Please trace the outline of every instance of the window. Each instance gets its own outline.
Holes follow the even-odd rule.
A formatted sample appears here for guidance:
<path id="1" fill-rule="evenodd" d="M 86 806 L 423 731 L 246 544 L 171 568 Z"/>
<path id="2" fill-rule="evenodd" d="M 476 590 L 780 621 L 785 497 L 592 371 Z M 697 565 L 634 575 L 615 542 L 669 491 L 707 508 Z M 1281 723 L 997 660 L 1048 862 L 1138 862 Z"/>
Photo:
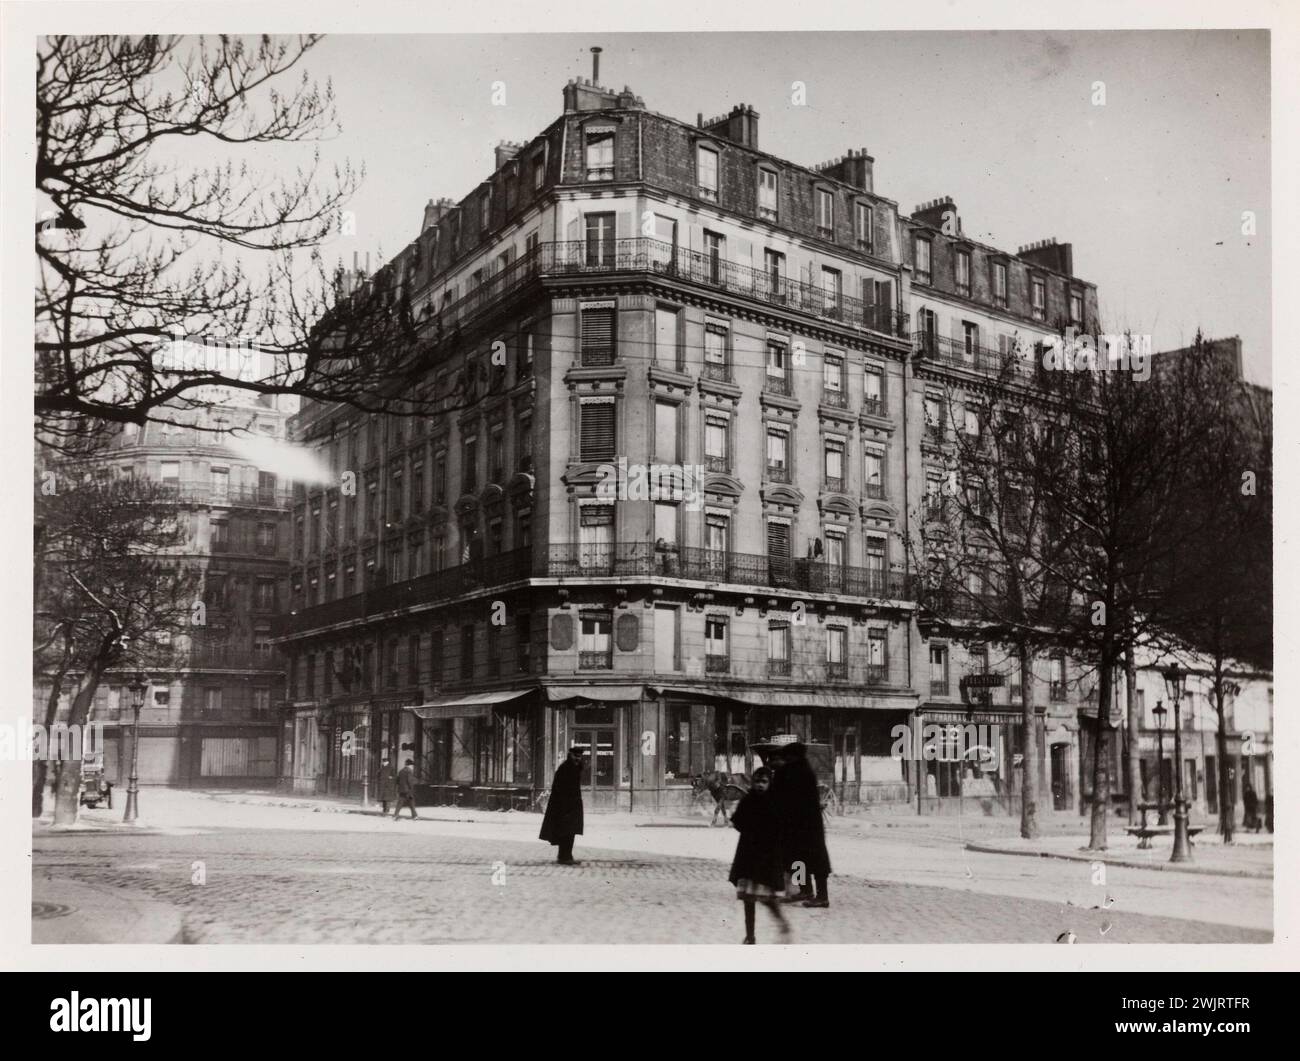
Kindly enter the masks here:
<path id="1" fill-rule="evenodd" d="M 965 432 L 972 437 L 979 437 L 981 430 L 981 422 L 983 418 L 982 410 L 977 404 L 967 403 L 964 409 Z"/>
<path id="2" fill-rule="evenodd" d="M 784 295 L 785 254 L 767 248 L 764 252 L 764 268 L 769 288 L 769 295 L 780 297 Z"/>
<path id="3" fill-rule="evenodd" d="M 470 679 L 474 677 L 475 628 L 473 624 L 462 626 L 460 668 L 460 675 L 462 679 Z"/>
<path id="4" fill-rule="evenodd" d="M 789 676 L 791 672 L 791 633 L 789 623 L 774 621 L 769 623 L 768 636 L 768 675 Z"/>
<path id="5" fill-rule="evenodd" d="M 770 339 L 767 343 L 764 389 L 785 394 L 790 393 L 789 373 L 789 347 L 783 340 Z"/>
<path id="6" fill-rule="evenodd" d="M 252 709 L 253 713 L 258 716 L 264 717 L 270 715 L 271 705 L 271 690 L 268 688 L 254 688 L 253 692 Z"/>
<path id="7" fill-rule="evenodd" d="M 655 664 L 655 671 L 662 673 L 680 670 L 679 635 L 679 608 L 671 606 L 657 605 L 654 610 Z"/>
<path id="8" fill-rule="evenodd" d="M 972 644 L 968 651 L 968 661 L 969 673 L 982 675 L 989 673 L 989 652 L 987 644 Z"/>
<path id="9" fill-rule="evenodd" d="M 540 153 L 534 156 L 532 164 L 533 184 L 534 191 L 539 190 L 543 187 L 545 180 L 545 159 L 543 154 Z"/>
<path id="10" fill-rule="evenodd" d="M 603 366 L 613 364 L 616 356 L 615 327 L 615 308 L 613 302 L 583 304 L 581 311 L 581 362 L 583 366 Z"/>
<path id="11" fill-rule="evenodd" d="M 942 492 L 943 482 L 942 474 L 937 471 L 927 471 L 925 487 L 925 510 L 926 518 L 933 519 L 941 518 L 944 509 Z"/>
<path id="12" fill-rule="evenodd" d="M 926 395 L 924 402 L 924 411 L 926 431 L 932 438 L 942 440 L 944 435 L 943 410 L 943 401 L 941 397 L 933 395 Z"/>
<path id="13" fill-rule="evenodd" d="M 927 284 L 931 283 L 931 243 L 929 238 L 919 236 L 915 238 L 914 245 L 915 274 L 917 282 Z"/>
<path id="14" fill-rule="evenodd" d="M 432 491 L 433 495 L 433 501 L 437 504 L 442 505 L 446 503 L 447 481 L 447 456 L 445 451 L 439 451 L 434 458 Z"/>
<path id="15" fill-rule="evenodd" d="M 504 425 L 496 424 L 491 427 L 489 435 L 488 464 L 489 481 L 499 484 L 505 482 L 505 458 Z"/>
<path id="16" fill-rule="evenodd" d="M 678 521 L 679 505 L 672 502 L 654 502 L 654 535 L 657 547 L 665 549 L 675 549 L 678 542 Z"/>
<path id="17" fill-rule="evenodd" d="M 540 245 L 540 233 L 535 230 L 527 235 L 525 239 L 525 256 L 532 257 L 536 254 Z"/>
<path id="18" fill-rule="evenodd" d="M 162 461 L 160 467 L 160 476 L 161 482 L 164 488 L 174 490 L 179 487 L 179 462 L 169 461 Z"/>
<path id="19" fill-rule="evenodd" d="M 403 471 L 400 465 L 393 468 L 390 474 L 389 503 L 389 519 L 391 523 L 400 522 L 403 517 Z"/>
<path id="20" fill-rule="evenodd" d="M 1007 305 L 1007 265 L 1003 262 L 994 262 L 993 267 L 993 292 L 995 305 L 1004 309 Z"/>
<path id="21" fill-rule="evenodd" d="M 1033 319 L 1046 320 L 1046 288 L 1045 281 L 1040 277 L 1032 277 L 1031 282 L 1031 306 Z"/>
<path id="22" fill-rule="evenodd" d="M 770 519 L 767 525 L 767 544 L 769 575 L 774 584 L 781 585 L 789 583 L 791 574 L 791 557 L 790 524 Z"/>
<path id="23" fill-rule="evenodd" d="M 855 225 L 857 242 L 860 248 L 870 253 L 873 245 L 873 210 L 872 205 L 858 201 L 855 205 Z"/>
<path id="24" fill-rule="evenodd" d="M 705 418 L 705 458 L 706 470 L 711 471 L 725 472 L 729 470 L 729 418 L 723 415 L 709 413 Z"/>
<path id="25" fill-rule="evenodd" d="M 970 322 L 963 322 L 963 354 L 967 361 L 975 361 L 979 345 L 979 329 L 977 324 Z"/>
<path id="26" fill-rule="evenodd" d="M 532 417 L 528 415 L 520 417 L 517 426 L 518 471 L 532 472 L 533 451 Z"/>
<path id="27" fill-rule="evenodd" d="M 948 669 L 948 651 L 946 646 L 938 645 L 931 645 L 929 652 L 930 668 L 930 692 L 932 696 L 949 696 Z"/>
<path id="28" fill-rule="evenodd" d="M 722 265 L 725 254 L 725 237 L 721 234 L 705 230 L 703 234 L 706 258 L 707 278 L 709 282 L 716 284 L 722 284 Z"/>
<path id="29" fill-rule="evenodd" d="M 885 680 L 886 672 L 886 657 L 887 635 L 886 631 L 882 629 L 872 629 L 868 631 L 867 646 L 867 672 L 866 677 L 868 682 L 881 682 Z"/>
<path id="30" fill-rule="evenodd" d="M 680 313 L 677 309 L 662 307 L 656 309 L 656 338 L 655 353 L 656 359 L 659 363 L 682 370 L 683 366 L 682 360 Z"/>
<path id="31" fill-rule="evenodd" d="M 704 337 L 704 374 L 707 379 L 729 380 L 730 376 L 728 361 L 729 330 L 727 325 L 712 321 L 708 321 L 705 326 Z"/>
<path id="32" fill-rule="evenodd" d="M 728 623 L 726 616 L 708 615 L 705 620 L 705 673 L 726 673 L 729 669 Z"/>
<path id="33" fill-rule="evenodd" d="M 716 201 L 718 197 L 718 153 L 707 146 L 700 145 L 697 149 L 697 185 L 700 197 L 706 199 Z"/>
<path id="34" fill-rule="evenodd" d="M 884 455 L 883 451 L 873 446 L 868 446 L 864 453 L 864 493 L 868 498 L 881 499 L 885 498 L 884 479 Z"/>
<path id="35" fill-rule="evenodd" d="M 614 264 L 615 239 L 615 214 L 611 212 L 604 213 L 592 213 L 585 215 L 585 261 L 587 266 L 608 268 Z"/>
<path id="36" fill-rule="evenodd" d="M 436 687 L 443 682 L 444 660 L 443 630 L 433 630 L 430 636 L 430 681 Z"/>
<path id="37" fill-rule="evenodd" d="M 211 535 L 210 540 L 212 551 L 226 552 L 230 545 L 229 526 L 227 520 L 221 520 L 213 520 L 210 525 Z"/>
<path id="38" fill-rule="evenodd" d="M 676 256 L 677 248 L 677 222 L 674 218 L 654 214 L 654 243 L 651 247 L 651 258 L 653 266 L 660 271 L 674 271 L 677 266 Z"/>
<path id="39" fill-rule="evenodd" d="M 870 414 L 879 416 L 883 415 L 884 410 L 883 397 L 883 372 L 881 368 L 869 365 L 865 367 L 864 378 L 864 411 Z"/>
<path id="40" fill-rule="evenodd" d="M 834 199 L 831 191 L 819 188 L 816 193 L 816 221 L 819 235 L 829 239 L 833 234 L 834 222 Z"/>
<path id="41" fill-rule="evenodd" d="M 838 591 L 843 591 L 843 578 L 847 556 L 845 535 L 842 529 L 827 528 L 825 543 L 825 557 L 824 562 L 829 583 L 828 588 L 832 588 Z"/>
<path id="42" fill-rule="evenodd" d="M 531 544 L 531 510 L 523 510 L 516 513 L 514 548 L 519 549 L 529 548 Z"/>
<path id="43" fill-rule="evenodd" d="M 491 218 L 491 190 L 484 192 L 480 198 L 480 207 L 479 226 L 481 232 L 485 232 L 490 228 Z"/>
<path id="44" fill-rule="evenodd" d="M 656 402 L 654 410 L 654 439 L 653 456 L 658 460 L 676 464 L 679 459 L 679 407 L 676 403 L 666 402 Z"/>
<path id="45" fill-rule="evenodd" d="M 760 217 L 769 220 L 776 221 L 778 214 L 777 199 L 778 177 L 776 171 L 767 169 L 758 169 L 758 212 Z"/>
<path id="46" fill-rule="evenodd" d="M 420 638 L 418 634 L 408 635 L 407 661 L 408 665 L 408 682 L 413 685 L 418 684 L 420 679 L 419 656 Z"/>
<path id="47" fill-rule="evenodd" d="M 609 461 L 615 457 L 615 406 L 613 398 L 584 400 L 580 406 L 580 451 L 579 456 L 582 461 Z"/>
<path id="48" fill-rule="evenodd" d="M 844 482 L 844 444 L 842 440 L 831 439 L 824 442 L 824 481 L 827 489 L 839 490 L 843 488 Z"/>
<path id="49" fill-rule="evenodd" d="M 1084 323 L 1083 304 L 1083 296 L 1077 292 L 1071 292 L 1069 298 L 1070 323 L 1078 327 L 1082 328 Z"/>
<path id="50" fill-rule="evenodd" d="M 692 710 L 690 704 L 670 703 L 666 706 L 666 717 L 664 735 L 664 781 L 686 781 L 713 768 L 712 761 L 705 758 L 705 747 L 702 720 L 697 718 L 694 729 L 692 725 Z"/>
<path id="51" fill-rule="evenodd" d="M 472 435 L 464 439 L 463 446 L 462 469 L 462 494 L 474 493 L 477 489 L 477 437 Z"/>
<path id="52" fill-rule="evenodd" d="M 612 620 L 609 612 L 583 612 L 580 618 L 579 669 L 612 669 Z"/>
<path id="53" fill-rule="evenodd" d="M 411 491 L 411 509 L 413 514 L 418 514 L 424 511 L 424 485 L 425 477 L 423 460 L 413 463 L 410 487 Z M 332 514 L 336 514 L 337 502 L 331 502 L 331 508 Z"/>
<path id="54" fill-rule="evenodd" d="M 789 451 L 789 435 L 787 431 L 775 428 L 768 428 L 766 435 L 766 478 L 776 482 L 790 482 Z"/>
<path id="55" fill-rule="evenodd" d="M 582 569 L 590 571 L 606 571 L 611 565 L 613 557 L 614 504 L 589 504 L 580 506 L 579 545 L 579 564 Z"/>
<path id="56" fill-rule="evenodd" d="M 208 714 L 220 714 L 222 707 L 222 689 L 218 687 L 212 687 L 204 689 L 204 711 Z M 313 668 L 310 664 L 314 663 L 314 657 L 308 657 L 309 663 L 307 671 L 307 696 L 313 696 L 312 672 Z"/>
<path id="57" fill-rule="evenodd" d="M 826 632 L 826 646 L 827 676 L 831 679 L 846 679 L 848 675 L 847 649 L 848 631 L 842 627 L 827 627 Z"/>
<path id="58" fill-rule="evenodd" d="M 1051 657 L 1050 699 L 1054 702 L 1066 701 L 1066 668 L 1064 656 L 1058 654 Z"/>
<path id="59" fill-rule="evenodd" d="M 210 470 L 210 480 L 212 500 L 217 503 L 223 503 L 229 500 L 229 473 L 228 468 L 212 466 Z"/>
<path id="60" fill-rule="evenodd" d="M 587 128 L 585 136 L 586 156 L 586 180 L 591 181 L 603 181 L 612 180 L 614 176 L 614 150 L 615 130 L 610 126 Z"/>
<path id="61" fill-rule="evenodd" d="M 258 578 L 255 584 L 255 606 L 258 610 L 267 611 L 274 610 L 275 604 L 275 579 Z"/>
<path id="62" fill-rule="evenodd" d="M 844 389 L 844 359 L 838 355 L 827 353 L 823 359 L 823 400 L 828 404 L 843 405 Z"/>
<path id="63" fill-rule="evenodd" d="M 831 313 L 837 312 L 841 306 L 842 296 L 842 274 L 839 270 L 823 266 L 821 274 L 825 310 Z"/>
<path id="64" fill-rule="evenodd" d="M 877 584 L 882 580 L 885 568 L 886 554 L 886 538 L 874 535 L 868 535 L 865 540 L 865 566 L 871 580 Z"/>
<path id="65" fill-rule="evenodd" d="M 969 251 L 957 250 L 955 257 L 955 281 L 958 294 L 969 297 L 971 290 L 971 260 Z"/>

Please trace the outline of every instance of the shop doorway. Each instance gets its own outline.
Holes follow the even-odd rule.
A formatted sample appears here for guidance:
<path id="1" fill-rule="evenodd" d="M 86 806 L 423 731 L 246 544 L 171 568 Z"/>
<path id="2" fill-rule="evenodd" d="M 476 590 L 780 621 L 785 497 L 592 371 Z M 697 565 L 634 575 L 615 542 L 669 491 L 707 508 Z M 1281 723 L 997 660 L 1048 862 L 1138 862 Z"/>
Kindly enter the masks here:
<path id="1" fill-rule="evenodd" d="M 571 747 L 581 747 L 586 753 L 581 780 L 584 802 L 590 809 L 614 809 L 616 805 L 616 729 L 612 727 L 594 727 L 590 728 L 577 728 L 572 731 Z"/>

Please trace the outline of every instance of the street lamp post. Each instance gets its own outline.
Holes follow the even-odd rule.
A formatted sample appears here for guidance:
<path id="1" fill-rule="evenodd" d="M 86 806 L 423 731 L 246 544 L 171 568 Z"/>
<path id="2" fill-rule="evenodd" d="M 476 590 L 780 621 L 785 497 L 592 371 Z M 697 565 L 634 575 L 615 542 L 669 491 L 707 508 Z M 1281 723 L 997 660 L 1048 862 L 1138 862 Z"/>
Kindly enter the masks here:
<path id="1" fill-rule="evenodd" d="M 138 761 L 140 730 L 140 714 L 148 687 L 148 680 L 142 672 L 137 672 L 129 686 L 133 711 L 132 744 L 132 755 L 124 817 L 125 823 L 136 823 L 138 816 Z"/>
<path id="2" fill-rule="evenodd" d="M 1157 701 L 1157 705 L 1152 709 L 1157 722 L 1158 753 L 1157 776 L 1157 789 L 1158 825 L 1163 826 L 1167 824 L 1166 793 L 1163 772 L 1163 725 L 1167 710 L 1163 705 L 1163 701 Z"/>
<path id="3" fill-rule="evenodd" d="M 1175 748 L 1174 755 L 1175 797 L 1174 820 L 1175 825 L 1173 851 L 1170 862 L 1184 862 L 1192 860 L 1188 832 L 1188 810 L 1183 793 L 1180 706 L 1185 674 L 1176 662 L 1163 672 L 1167 692 L 1174 705 L 1174 732 Z"/>

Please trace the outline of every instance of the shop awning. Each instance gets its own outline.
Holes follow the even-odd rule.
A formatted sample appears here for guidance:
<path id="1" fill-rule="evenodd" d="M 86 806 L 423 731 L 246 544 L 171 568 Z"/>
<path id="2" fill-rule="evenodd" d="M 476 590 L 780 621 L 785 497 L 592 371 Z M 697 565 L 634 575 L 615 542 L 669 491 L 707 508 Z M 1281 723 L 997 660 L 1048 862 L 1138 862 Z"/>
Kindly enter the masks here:
<path id="1" fill-rule="evenodd" d="M 507 690 L 457 697 L 436 697 L 421 705 L 408 706 L 404 709 L 411 711 L 423 720 L 437 720 L 459 718 L 490 717 L 494 705 L 523 697 L 530 694 L 533 690 Z"/>
<path id="2" fill-rule="evenodd" d="M 759 690 L 709 685 L 696 687 L 650 686 L 651 692 L 675 695 L 709 696 L 754 706 L 768 706 L 791 709 L 810 708 L 814 707 L 850 710 L 873 710 L 872 698 L 853 693 L 821 689 L 812 693 L 803 693 L 792 690 L 769 688 Z M 881 709 L 894 711 L 903 710 L 897 704 L 891 704 Z"/>
<path id="3" fill-rule="evenodd" d="M 552 702 L 576 699 L 586 699 L 609 702 L 621 702 L 638 701 L 642 698 L 643 689 L 641 685 L 580 685 L 576 686 L 546 686 L 547 699 Z"/>

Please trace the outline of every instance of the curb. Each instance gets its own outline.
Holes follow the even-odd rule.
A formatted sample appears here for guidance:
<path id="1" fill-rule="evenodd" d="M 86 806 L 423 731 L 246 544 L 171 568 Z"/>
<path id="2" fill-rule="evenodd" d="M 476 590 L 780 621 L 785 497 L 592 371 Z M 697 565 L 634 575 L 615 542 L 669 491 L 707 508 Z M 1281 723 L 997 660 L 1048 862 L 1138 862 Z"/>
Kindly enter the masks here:
<path id="1" fill-rule="evenodd" d="M 179 909 L 172 904 L 139 897 L 124 889 L 91 884 L 68 878 L 39 873 L 33 877 L 31 935 L 32 945 L 126 944 L 178 944 L 184 942 L 183 921 Z"/>
<path id="2" fill-rule="evenodd" d="M 1131 868 L 1252 879 L 1272 880 L 1274 875 L 1247 870 L 1219 870 L 1166 862 L 1145 862 L 1111 856 L 1108 852 L 1082 853 L 1011 849 L 967 843 L 964 850 L 980 853 L 1049 858 L 1074 861 L 1093 862 L 1100 861 L 1110 865 Z"/>

